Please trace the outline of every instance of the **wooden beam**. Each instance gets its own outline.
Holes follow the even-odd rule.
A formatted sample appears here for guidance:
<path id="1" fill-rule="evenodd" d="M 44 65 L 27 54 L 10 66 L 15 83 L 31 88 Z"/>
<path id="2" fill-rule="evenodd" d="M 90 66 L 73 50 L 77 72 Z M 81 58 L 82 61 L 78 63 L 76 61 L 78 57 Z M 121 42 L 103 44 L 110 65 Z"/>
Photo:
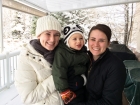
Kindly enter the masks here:
<path id="1" fill-rule="evenodd" d="M 23 12 L 34 15 L 39 16 L 44 16 L 48 14 L 46 13 L 33 8 L 20 3 L 13 0 L 2 0 L 2 6 L 5 7 L 9 8 Z"/>

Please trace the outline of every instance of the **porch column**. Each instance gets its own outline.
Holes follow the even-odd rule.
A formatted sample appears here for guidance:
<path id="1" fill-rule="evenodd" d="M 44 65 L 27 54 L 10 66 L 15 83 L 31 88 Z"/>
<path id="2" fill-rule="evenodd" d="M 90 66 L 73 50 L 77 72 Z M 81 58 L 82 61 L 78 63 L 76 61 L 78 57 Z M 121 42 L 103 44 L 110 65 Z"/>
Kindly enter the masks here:
<path id="1" fill-rule="evenodd" d="M 3 50 L 3 25 L 2 22 L 3 24 L 2 19 L 2 0 L 0 0 L 0 54 Z"/>

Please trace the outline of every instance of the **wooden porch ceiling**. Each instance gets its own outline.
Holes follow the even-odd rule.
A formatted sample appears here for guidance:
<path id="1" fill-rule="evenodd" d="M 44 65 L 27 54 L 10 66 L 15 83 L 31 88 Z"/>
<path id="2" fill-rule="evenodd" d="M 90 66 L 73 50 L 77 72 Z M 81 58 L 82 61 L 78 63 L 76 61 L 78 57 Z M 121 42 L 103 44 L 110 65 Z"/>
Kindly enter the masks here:
<path id="1" fill-rule="evenodd" d="M 13 0 L 2 0 L 2 7 L 6 7 L 9 8 L 20 11 L 30 14 L 38 16 L 44 16 L 48 14 L 46 13 L 41 11 L 34 8 L 28 6 L 20 3 Z"/>

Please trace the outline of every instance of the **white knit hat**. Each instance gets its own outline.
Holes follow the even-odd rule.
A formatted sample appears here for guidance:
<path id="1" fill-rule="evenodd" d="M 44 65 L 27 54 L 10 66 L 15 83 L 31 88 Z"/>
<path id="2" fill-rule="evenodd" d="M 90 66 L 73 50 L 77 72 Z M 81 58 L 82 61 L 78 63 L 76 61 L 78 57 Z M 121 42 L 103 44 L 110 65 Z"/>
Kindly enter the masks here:
<path id="1" fill-rule="evenodd" d="M 69 48 L 69 44 L 68 41 L 71 36 L 76 33 L 78 33 L 82 35 L 83 37 L 84 42 L 85 44 L 85 39 L 82 27 L 78 25 L 69 25 L 65 27 L 64 27 L 63 31 L 64 37 L 64 43 L 66 43 L 66 44 Z"/>
<path id="2" fill-rule="evenodd" d="M 56 30 L 60 32 L 61 35 L 61 25 L 57 19 L 52 16 L 44 16 L 42 17 L 37 20 L 36 31 L 36 37 L 37 37 L 43 32 L 47 30 Z"/>

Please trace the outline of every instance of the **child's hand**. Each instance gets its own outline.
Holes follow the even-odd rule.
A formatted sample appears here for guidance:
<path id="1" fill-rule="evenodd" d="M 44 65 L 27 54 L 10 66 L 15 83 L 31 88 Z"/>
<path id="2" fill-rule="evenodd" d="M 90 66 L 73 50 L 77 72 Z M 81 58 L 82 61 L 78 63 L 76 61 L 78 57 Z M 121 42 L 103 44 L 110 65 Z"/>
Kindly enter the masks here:
<path id="1" fill-rule="evenodd" d="M 70 88 L 73 92 L 74 91 L 78 90 L 84 86 L 85 82 L 84 78 L 82 77 L 84 76 L 79 75 L 75 75 L 75 71 L 73 67 L 71 67 L 70 69 L 69 67 L 67 74 L 68 79 L 67 82 L 68 80 L 69 90 Z"/>
<path id="2" fill-rule="evenodd" d="M 68 89 L 65 91 L 60 93 L 61 97 L 65 104 L 67 104 L 76 97 L 76 94 L 70 90 Z"/>
<path id="3" fill-rule="evenodd" d="M 74 76 L 74 77 L 69 79 L 68 77 L 68 81 L 69 87 L 72 91 L 77 91 L 78 90 L 84 86 L 84 78 L 80 75 L 76 75 L 78 76 Z"/>

